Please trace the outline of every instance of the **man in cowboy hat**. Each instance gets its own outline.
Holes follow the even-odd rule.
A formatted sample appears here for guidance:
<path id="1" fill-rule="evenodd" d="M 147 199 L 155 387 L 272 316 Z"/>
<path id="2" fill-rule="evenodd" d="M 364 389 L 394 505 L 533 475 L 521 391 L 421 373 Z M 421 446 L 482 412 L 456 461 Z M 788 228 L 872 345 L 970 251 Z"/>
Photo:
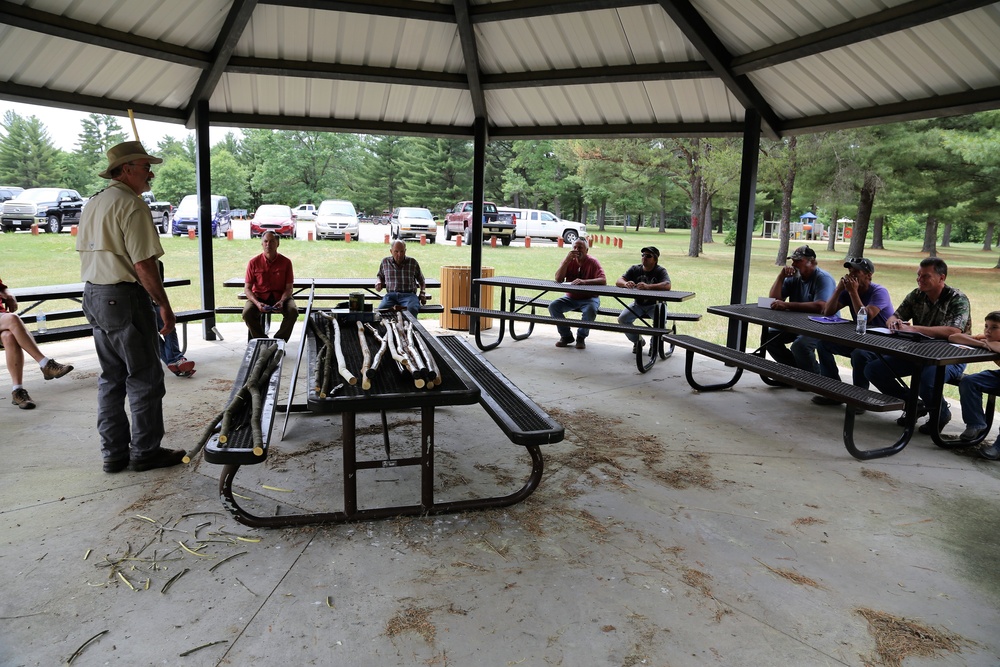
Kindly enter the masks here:
<path id="1" fill-rule="evenodd" d="M 108 168 L 99 174 L 113 183 L 89 200 L 81 215 L 76 247 L 81 259 L 81 278 L 85 282 L 83 310 L 93 329 L 95 345 L 102 371 L 98 383 L 98 426 L 105 472 L 117 473 L 129 466 L 136 472 L 180 464 L 184 451 L 161 448 L 164 431 L 162 400 L 165 393 L 153 301 L 164 324 L 158 333 L 166 335 L 174 330 L 176 320 L 161 280 L 157 261 L 164 253 L 142 193 L 149 190 L 154 175 L 150 167 L 163 161 L 148 154 L 138 140 L 118 144 L 107 151 Z M 131 412 L 131 427 L 124 403 L 127 395 Z"/>

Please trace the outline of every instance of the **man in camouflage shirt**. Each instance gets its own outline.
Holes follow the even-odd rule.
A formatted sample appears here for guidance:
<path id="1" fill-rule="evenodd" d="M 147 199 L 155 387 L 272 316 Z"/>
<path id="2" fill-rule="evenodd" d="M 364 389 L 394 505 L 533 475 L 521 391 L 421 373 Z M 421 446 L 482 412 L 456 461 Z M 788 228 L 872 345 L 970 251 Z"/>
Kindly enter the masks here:
<path id="1" fill-rule="evenodd" d="M 947 264 L 939 258 L 927 258 L 920 262 L 917 277 L 917 288 L 907 295 L 887 322 L 887 327 L 892 331 L 915 332 L 937 339 L 946 339 L 954 333 L 971 333 L 971 307 L 968 298 L 958 290 L 946 285 Z M 919 383 L 918 394 L 922 402 L 918 407 L 918 417 L 927 412 L 933 393 L 936 367 L 929 365 L 920 368 L 914 363 L 890 356 L 872 354 L 873 359 L 866 365 L 865 376 L 884 394 L 905 398 L 905 388 L 899 380 L 919 371 Z M 953 364 L 945 367 L 945 382 L 962 377 L 966 364 Z M 952 418 L 946 401 L 941 400 L 939 425 L 942 429 Z M 921 433 L 930 434 L 929 421 L 918 428 Z"/>

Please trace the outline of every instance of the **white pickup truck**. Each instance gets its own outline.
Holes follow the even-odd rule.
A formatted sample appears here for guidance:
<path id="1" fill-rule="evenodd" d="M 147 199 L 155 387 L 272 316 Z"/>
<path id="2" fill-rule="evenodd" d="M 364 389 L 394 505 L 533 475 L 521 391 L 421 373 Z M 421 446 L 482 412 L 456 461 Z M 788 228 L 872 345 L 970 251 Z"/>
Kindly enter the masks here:
<path id="1" fill-rule="evenodd" d="M 516 218 L 516 229 L 515 234 L 517 238 L 531 237 L 533 239 L 544 239 L 557 240 L 561 238 L 567 243 L 571 244 L 580 238 L 586 238 L 586 225 L 577 222 L 560 219 L 549 211 L 534 209 L 521 209 L 505 207 L 499 207 L 498 212 L 502 214 L 513 214 Z"/>

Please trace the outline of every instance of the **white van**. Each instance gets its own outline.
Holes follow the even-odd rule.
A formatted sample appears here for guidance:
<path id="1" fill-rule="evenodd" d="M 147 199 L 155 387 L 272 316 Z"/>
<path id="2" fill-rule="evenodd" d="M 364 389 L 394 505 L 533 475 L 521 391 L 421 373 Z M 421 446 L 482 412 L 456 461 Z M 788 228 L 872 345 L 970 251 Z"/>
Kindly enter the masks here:
<path id="1" fill-rule="evenodd" d="M 533 239 L 549 239 L 554 241 L 561 238 L 567 243 L 572 243 L 581 238 L 587 238 L 586 226 L 581 223 L 560 219 L 549 211 L 534 209 L 518 209 L 506 207 L 498 207 L 498 213 L 511 213 L 516 216 L 516 238 L 522 238 L 529 236 Z"/>

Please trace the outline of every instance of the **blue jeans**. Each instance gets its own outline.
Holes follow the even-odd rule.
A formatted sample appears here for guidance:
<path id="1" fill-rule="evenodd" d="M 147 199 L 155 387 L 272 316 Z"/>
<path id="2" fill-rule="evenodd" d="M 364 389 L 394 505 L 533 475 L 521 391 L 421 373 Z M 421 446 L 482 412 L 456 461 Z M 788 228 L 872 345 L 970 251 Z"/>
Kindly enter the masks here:
<path id="1" fill-rule="evenodd" d="M 850 357 L 852 370 L 852 381 L 853 385 L 861 388 L 868 389 L 870 385 L 865 375 L 865 367 L 873 355 L 867 351 L 827 341 L 820 340 L 816 349 L 818 354 L 820 375 L 840 381 L 839 371 L 834 355 Z"/>
<path id="2" fill-rule="evenodd" d="M 567 296 L 563 296 L 553 301 L 548 308 L 550 316 L 557 318 L 565 318 L 564 313 L 574 311 L 581 311 L 581 321 L 595 321 L 600 302 L 599 296 L 585 299 L 573 299 Z M 570 325 L 558 324 L 557 329 L 562 340 L 569 340 L 573 338 Z M 577 340 L 582 341 L 588 336 L 589 329 L 579 328 L 577 332 Z"/>
<path id="3" fill-rule="evenodd" d="M 890 356 L 880 355 L 868 352 L 869 359 L 864 372 L 866 377 L 881 393 L 902 399 L 906 398 L 906 389 L 899 379 L 911 376 L 915 371 L 919 371 L 918 396 L 929 409 L 936 407 L 931 404 L 937 367 L 931 365 L 920 367 L 910 362 Z M 965 364 L 946 365 L 944 379 L 946 383 L 958 378 L 964 373 Z M 942 418 L 948 413 L 947 404 L 943 400 L 940 407 Z"/>
<path id="4" fill-rule="evenodd" d="M 416 293 L 400 292 L 387 292 L 381 301 L 378 307 L 380 309 L 384 309 L 399 305 L 405 307 L 412 315 L 417 316 L 420 308 L 420 302 L 419 297 Z"/>
<path id="5" fill-rule="evenodd" d="M 765 336 L 766 343 L 764 348 L 772 357 L 776 361 L 799 369 L 816 373 L 820 372 L 815 353 L 819 340 L 815 338 L 782 332 L 774 329 L 767 329 Z M 785 347 L 788 343 L 792 343 L 790 349 Z"/>
<path id="6" fill-rule="evenodd" d="M 981 429 L 987 427 L 982 401 L 983 392 L 997 392 L 1000 388 L 1000 370 L 987 370 L 975 374 L 964 376 L 959 385 L 963 421 L 967 427 Z"/>
<path id="7" fill-rule="evenodd" d="M 163 362 L 169 365 L 177 362 L 182 358 L 176 329 L 162 338 L 162 342 L 160 352 L 160 357 Z M 154 306 L 154 311 L 157 330 L 163 329 L 164 324 L 160 315 L 159 309 Z"/>
<path id="8" fill-rule="evenodd" d="M 622 311 L 618 318 L 619 323 L 625 325 L 630 325 L 639 317 L 647 319 L 651 318 L 655 310 L 656 304 L 654 303 L 642 305 L 633 302 L 629 307 Z M 634 344 L 639 341 L 639 335 L 634 333 L 624 333 L 628 340 Z"/>
<path id="9" fill-rule="evenodd" d="M 160 446 L 164 432 L 162 401 L 165 394 L 163 369 L 160 363 L 158 336 L 150 297 L 137 283 L 121 283 L 113 285 L 99 285 L 87 283 L 84 290 L 83 311 L 93 330 L 96 351 L 101 367 L 101 374 L 98 380 L 98 430 L 103 458 L 107 461 L 120 461 L 127 458 L 140 459 L 153 454 Z M 131 427 L 125 403 L 127 397 L 131 413 Z"/>

